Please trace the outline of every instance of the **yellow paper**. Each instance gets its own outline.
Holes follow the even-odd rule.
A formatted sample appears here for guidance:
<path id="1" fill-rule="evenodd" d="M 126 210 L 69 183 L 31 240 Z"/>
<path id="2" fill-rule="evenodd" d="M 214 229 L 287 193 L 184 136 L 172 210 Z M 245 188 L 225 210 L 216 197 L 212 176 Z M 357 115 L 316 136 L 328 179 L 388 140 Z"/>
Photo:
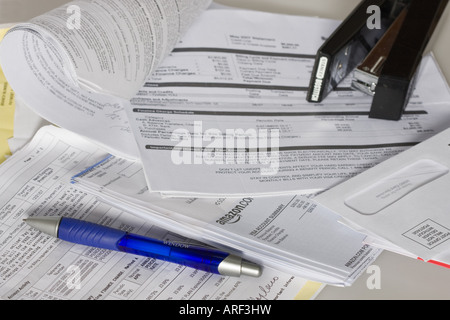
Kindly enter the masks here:
<path id="1" fill-rule="evenodd" d="M 9 29 L 0 29 L 0 42 L 2 38 L 3 39 L 4 36 L 8 30 Z"/>
<path id="2" fill-rule="evenodd" d="M 10 152 L 7 140 L 13 136 L 15 103 L 14 102 L 14 93 L 11 88 L 7 82 L 5 77 L 2 71 L 0 65 L 0 163 L 4 161 L 6 156 L 10 155 Z M 2 40 L 8 29 L 0 29 L 0 41 Z"/>
<path id="3" fill-rule="evenodd" d="M 308 281 L 305 285 L 300 291 L 295 298 L 295 300 L 309 300 L 314 299 L 315 296 L 323 289 L 324 285 L 320 283 L 313 281 Z"/>

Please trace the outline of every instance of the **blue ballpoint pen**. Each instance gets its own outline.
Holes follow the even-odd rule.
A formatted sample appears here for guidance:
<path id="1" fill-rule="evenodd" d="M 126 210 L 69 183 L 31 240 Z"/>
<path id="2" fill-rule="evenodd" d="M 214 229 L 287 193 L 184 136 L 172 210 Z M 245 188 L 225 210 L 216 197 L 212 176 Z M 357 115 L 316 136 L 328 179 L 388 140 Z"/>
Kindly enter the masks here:
<path id="1" fill-rule="evenodd" d="M 179 264 L 212 273 L 228 276 L 235 276 L 246 275 L 256 277 L 261 276 L 261 269 L 258 265 L 244 260 L 237 256 L 224 252 L 207 248 L 188 245 L 178 246 L 158 240 L 134 234 L 93 223 L 70 218 L 58 217 L 43 217 L 33 218 L 23 219 L 29 225 L 47 234 L 69 242 L 89 246 L 141 255 Z"/>

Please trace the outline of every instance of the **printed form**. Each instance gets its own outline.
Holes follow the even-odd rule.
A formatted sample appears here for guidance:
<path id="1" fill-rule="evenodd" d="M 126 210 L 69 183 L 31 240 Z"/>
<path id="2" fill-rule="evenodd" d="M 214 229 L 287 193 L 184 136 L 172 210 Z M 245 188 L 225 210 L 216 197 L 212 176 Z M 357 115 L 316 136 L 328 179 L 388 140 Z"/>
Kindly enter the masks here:
<path id="1" fill-rule="evenodd" d="M 21 220 L 31 215 L 61 215 L 87 220 L 136 233 L 175 242 L 186 241 L 184 238 L 150 224 L 144 220 L 100 201 L 96 196 L 81 190 L 69 183 L 73 174 L 104 158 L 106 154 L 96 146 L 73 133 L 52 127 L 46 127 L 39 131 L 32 143 L 5 162 L 0 169 L 0 298 L 5 300 L 28 299 L 183 299 L 243 299 L 266 300 L 277 299 L 312 298 L 320 291 L 322 285 L 281 272 L 266 268 L 262 277 L 256 279 L 248 277 L 233 278 L 220 276 L 149 258 L 67 243 L 43 234 L 28 226 Z M 304 292 L 314 292 L 305 297 Z"/>
<path id="2" fill-rule="evenodd" d="M 424 58 L 420 78 L 405 115 L 401 121 L 383 121 L 368 118 L 372 98 L 351 89 L 349 78 L 321 104 L 308 104 L 305 98 L 317 49 L 339 22 L 330 20 L 242 11 L 208 10 L 190 29 L 172 53 L 147 80 L 144 86 L 131 101 L 132 106 L 127 110 L 132 130 L 137 141 L 150 189 L 170 196 L 249 195 L 287 193 L 311 193 L 329 188 L 445 129 L 450 119 L 448 88 L 431 56 Z"/>

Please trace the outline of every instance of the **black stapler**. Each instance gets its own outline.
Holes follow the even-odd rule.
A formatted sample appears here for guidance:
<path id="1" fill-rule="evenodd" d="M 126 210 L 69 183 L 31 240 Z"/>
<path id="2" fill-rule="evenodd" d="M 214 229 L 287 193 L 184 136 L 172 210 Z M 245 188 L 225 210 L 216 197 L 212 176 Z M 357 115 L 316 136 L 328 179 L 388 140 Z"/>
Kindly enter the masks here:
<path id="1" fill-rule="evenodd" d="M 373 96 L 372 104 L 369 117 L 390 120 L 400 120 L 408 102 L 414 86 L 415 77 L 424 51 L 446 7 L 448 0 L 363 0 L 340 25 L 318 50 L 307 96 L 308 102 L 319 103 L 338 85 L 340 81 L 354 71 L 352 87 Z M 379 9 L 379 25 L 375 28 L 370 28 L 368 22 L 370 11 L 374 6 Z"/>

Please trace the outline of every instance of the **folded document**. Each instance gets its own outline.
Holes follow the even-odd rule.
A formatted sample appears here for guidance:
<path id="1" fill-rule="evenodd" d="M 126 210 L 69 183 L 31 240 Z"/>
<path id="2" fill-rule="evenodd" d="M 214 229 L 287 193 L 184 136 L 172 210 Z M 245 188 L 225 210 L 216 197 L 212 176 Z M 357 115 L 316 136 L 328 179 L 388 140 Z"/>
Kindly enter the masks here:
<path id="1" fill-rule="evenodd" d="M 377 248 L 363 243 L 364 235 L 339 223 L 337 215 L 307 197 L 299 195 L 289 195 L 264 197 L 216 198 L 165 198 L 156 193 L 149 192 L 142 166 L 139 162 L 118 158 L 110 155 L 74 176 L 71 180 L 77 188 L 96 195 L 103 201 L 173 232 L 225 249 L 236 250 L 250 260 L 288 273 L 324 283 L 344 286 L 352 284 L 365 269 L 382 252 Z"/>
<path id="2" fill-rule="evenodd" d="M 390 250 L 427 261 L 446 264 L 450 264 L 450 203 L 448 199 L 448 192 L 450 185 L 450 128 L 439 134 L 355 177 L 318 196 L 315 200 L 342 216 L 344 222 L 356 229 L 369 235 L 366 241 Z"/>

